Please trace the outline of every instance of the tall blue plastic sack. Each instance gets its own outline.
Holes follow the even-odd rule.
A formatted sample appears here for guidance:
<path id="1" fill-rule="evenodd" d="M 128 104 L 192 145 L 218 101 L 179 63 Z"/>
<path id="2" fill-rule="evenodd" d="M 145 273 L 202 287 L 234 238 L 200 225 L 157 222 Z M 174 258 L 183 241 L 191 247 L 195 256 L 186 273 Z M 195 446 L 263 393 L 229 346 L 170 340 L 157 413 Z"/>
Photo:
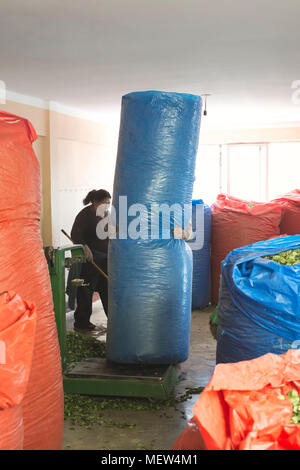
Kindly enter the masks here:
<path id="1" fill-rule="evenodd" d="M 170 206 L 177 205 L 184 209 L 185 204 L 191 205 L 195 170 L 195 160 L 198 144 L 202 103 L 200 97 L 194 95 L 153 91 L 131 93 L 123 96 L 118 151 L 114 180 L 113 203 L 119 219 L 119 196 L 127 196 L 126 204 L 128 209 L 137 204 L 143 204 L 153 216 L 160 210 L 156 205 L 166 204 Z M 171 228 L 173 228 L 172 215 L 177 225 L 182 225 L 182 219 L 171 213 Z M 188 223 L 191 214 L 187 218 Z M 130 213 L 128 220 L 130 224 Z"/>
<path id="2" fill-rule="evenodd" d="M 201 115 L 201 98 L 193 95 L 151 91 L 133 93 L 123 96 L 118 151 L 113 194 L 113 206 L 116 210 L 117 240 L 110 240 L 108 265 L 109 277 L 109 308 L 107 342 L 107 359 L 121 363 L 176 363 L 184 361 L 188 358 L 191 303 L 192 263 L 191 250 L 183 240 L 174 240 L 172 232 L 175 224 L 182 225 L 183 213 L 170 213 L 169 232 L 163 226 L 161 217 L 156 218 L 162 204 L 183 206 L 191 203 Z M 139 217 L 140 239 L 132 233 L 136 218 Z M 120 200 L 119 196 L 126 196 L 125 202 Z"/>
<path id="3" fill-rule="evenodd" d="M 192 226 L 196 238 L 190 244 L 193 255 L 193 271 L 192 294 L 192 309 L 197 309 L 202 308 L 208 305 L 210 301 L 211 282 L 210 281 L 210 263 L 211 241 L 211 210 L 208 205 L 204 204 L 202 200 L 192 200 Z M 199 211 L 197 221 L 197 207 Z M 195 249 L 192 248 L 194 244 Z M 201 241 L 202 245 L 199 245 Z M 197 248 L 198 244 L 200 248 Z"/>
<path id="4" fill-rule="evenodd" d="M 191 251 L 187 244 L 180 240 L 153 241 L 143 240 L 111 240 L 109 253 L 110 265 L 115 268 L 109 270 L 110 282 L 109 324 L 107 348 L 107 354 L 110 360 L 115 362 L 134 363 L 138 362 L 151 363 L 178 363 L 187 358 L 189 350 L 191 298 L 192 266 L 192 256 Z"/>
<path id="5" fill-rule="evenodd" d="M 252 359 L 268 353 L 282 354 L 289 349 L 300 347 L 300 264 L 292 266 L 279 264 L 263 257 L 289 250 L 300 248 L 300 235 L 273 239 L 257 243 L 234 250 L 225 259 L 222 264 L 222 277 L 218 310 L 217 363 L 235 362 Z"/>

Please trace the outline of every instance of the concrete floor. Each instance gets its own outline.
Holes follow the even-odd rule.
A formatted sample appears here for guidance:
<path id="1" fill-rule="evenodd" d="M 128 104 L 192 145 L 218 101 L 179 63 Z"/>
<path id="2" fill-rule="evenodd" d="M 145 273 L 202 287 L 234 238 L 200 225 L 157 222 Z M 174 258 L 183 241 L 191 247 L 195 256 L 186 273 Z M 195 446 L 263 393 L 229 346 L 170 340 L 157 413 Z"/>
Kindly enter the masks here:
<path id="1" fill-rule="evenodd" d="M 143 449 L 152 450 L 168 450 L 185 427 L 186 423 L 192 416 L 192 409 L 199 396 L 194 394 L 193 398 L 181 403 L 176 406 L 155 411 L 115 410 L 103 410 L 103 421 L 111 420 L 118 423 L 134 424 L 132 428 L 123 428 L 103 426 L 96 426 L 91 429 L 73 425 L 69 421 L 65 421 L 65 427 L 63 449 L 68 450 L 139 450 Z M 187 388 L 194 388 L 203 387 L 208 383 L 215 365 L 216 342 L 211 335 L 209 327 L 209 317 L 214 307 L 208 307 L 201 311 L 197 310 L 192 312 L 191 338 L 190 345 L 190 355 L 188 360 L 180 365 L 180 371 L 179 375 L 181 379 L 176 386 L 175 393 L 180 395 L 185 393 Z M 100 327 L 100 331 L 90 334 L 104 341 L 106 336 L 102 329 L 106 327 L 106 318 L 100 300 L 94 303 L 91 321 Z M 73 326 L 73 312 L 68 312 L 67 317 L 67 328 L 71 330 Z"/>

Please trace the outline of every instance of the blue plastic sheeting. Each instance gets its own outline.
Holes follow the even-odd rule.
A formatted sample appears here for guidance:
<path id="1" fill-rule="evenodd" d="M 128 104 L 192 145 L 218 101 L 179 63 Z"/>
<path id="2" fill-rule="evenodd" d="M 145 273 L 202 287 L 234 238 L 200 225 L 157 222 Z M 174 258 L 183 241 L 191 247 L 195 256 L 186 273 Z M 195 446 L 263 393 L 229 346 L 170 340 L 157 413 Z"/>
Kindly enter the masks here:
<path id="1" fill-rule="evenodd" d="M 197 309 L 202 308 L 208 305 L 211 299 L 210 263 L 211 243 L 211 210 L 209 206 L 204 204 L 202 200 L 192 200 L 192 221 L 193 231 L 196 235 L 197 239 L 203 240 L 203 246 L 199 249 L 192 249 L 193 257 L 193 272 L 192 295 L 192 309 Z M 201 212 L 199 211 L 200 220 L 197 221 L 196 211 L 197 206 L 201 208 Z M 192 246 L 194 242 L 191 242 L 191 248 Z M 201 225 L 198 224 L 201 220 Z"/>
<path id="2" fill-rule="evenodd" d="M 198 146 L 202 101 L 200 97 L 195 95 L 152 91 L 131 93 L 123 96 L 117 160 L 114 183 L 113 204 L 117 213 L 117 222 L 119 211 L 119 196 L 127 195 L 127 205 L 129 209 L 134 203 L 146 205 L 148 213 L 156 214 L 160 211 L 157 205 L 166 204 L 170 206 L 177 204 L 182 210 L 185 204 L 190 204 L 192 199 L 196 155 Z M 171 214 L 171 224 L 173 229 L 174 223 L 182 226 L 182 218 L 176 214 Z M 151 204 L 156 206 L 151 212 Z M 128 222 L 130 223 L 132 219 L 129 215 Z"/>
<path id="3" fill-rule="evenodd" d="M 109 248 L 109 308 L 107 342 L 107 357 L 112 361 L 120 363 L 176 363 L 184 361 L 188 358 L 189 349 L 192 275 L 192 254 L 188 244 L 181 240 L 155 241 L 111 240 Z"/>
<path id="4" fill-rule="evenodd" d="M 190 215 L 196 155 L 198 144 L 202 102 L 200 97 L 186 94 L 150 91 L 131 93 L 123 97 L 118 152 L 114 183 L 113 204 L 117 213 L 117 239 L 109 242 L 109 306 L 107 344 L 107 358 L 113 362 L 126 363 L 178 363 L 186 360 L 188 356 L 192 287 L 192 254 L 188 245 L 182 240 L 174 240 L 172 232 L 174 224 L 182 225 L 184 203 L 188 204 Z M 157 233 L 147 233 L 153 215 L 160 214 L 161 204 L 179 205 L 180 213 L 170 214 L 170 220 L 165 228 L 160 217 L 151 226 Z M 147 209 L 137 214 L 139 222 L 136 226 L 141 231 L 141 238 L 132 236 L 130 228 L 135 221 L 134 204 L 140 204 Z M 119 209 L 119 196 L 127 196 L 126 206 L 130 216 Z M 124 230 L 124 219 L 129 228 Z"/>
<path id="5" fill-rule="evenodd" d="M 288 349 L 300 347 L 300 264 L 292 266 L 279 264 L 263 257 L 289 250 L 300 248 L 300 236 L 296 235 L 268 240 L 234 250 L 225 259 L 222 264 L 222 276 L 218 314 L 219 321 L 217 343 L 217 362 L 234 362 L 252 359 L 267 353 L 284 354 Z"/>

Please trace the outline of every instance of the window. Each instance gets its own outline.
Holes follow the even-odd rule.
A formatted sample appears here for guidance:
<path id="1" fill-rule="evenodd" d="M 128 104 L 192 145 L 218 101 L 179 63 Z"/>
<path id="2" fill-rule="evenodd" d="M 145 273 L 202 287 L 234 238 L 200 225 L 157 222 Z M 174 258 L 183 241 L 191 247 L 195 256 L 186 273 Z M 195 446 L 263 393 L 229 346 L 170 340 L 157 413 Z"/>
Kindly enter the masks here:
<path id="1" fill-rule="evenodd" d="M 300 141 L 291 143 L 262 143 L 252 144 L 248 143 L 221 145 L 200 145 L 196 165 L 196 177 L 193 196 L 194 199 L 203 199 L 205 203 L 211 205 L 219 193 L 225 193 L 242 199 L 263 202 L 272 199 L 292 190 L 300 187 Z"/>
<path id="2" fill-rule="evenodd" d="M 300 142 L 296 142 L 294 143 L 283 143 L 269 144 L 269 195 L 270 199 L 275 198 L 294 189 L 300 188 Z"/>
<path id="3" fill-rule="evenodd" d="M 200 145 L 197 157 L 196 166 L 196 178 L 194 184 L 194 188 L 193 199 L 203 199 L 204 203 L 210 205 L 215 201 L 216 197 L 221 191 L 221 157 L 220 153 L 223 147 L 219 145 Z"/>
<path id="4" fill-rule="evenodd" d="M 267 180 L 266 176 L 267 172 L 267 153 L 265 144 L 240 144 L 236 145 L 228 145 L 227 162 L 227 193 L 233 196 L 243 199 L 261 202 L 266 201 L 267 197 Z"/>

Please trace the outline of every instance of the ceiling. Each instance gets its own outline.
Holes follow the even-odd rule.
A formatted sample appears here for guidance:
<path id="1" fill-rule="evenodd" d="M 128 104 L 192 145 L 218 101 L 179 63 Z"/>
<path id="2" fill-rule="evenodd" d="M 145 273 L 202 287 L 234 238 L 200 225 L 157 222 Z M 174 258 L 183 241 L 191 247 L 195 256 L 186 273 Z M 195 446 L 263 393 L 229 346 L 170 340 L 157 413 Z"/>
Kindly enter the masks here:
<path id="1" fill-rule="evenodd" d="M 8 90 L 100 114 L 119 113 L 122 95 L 131 91 L 152 89 L 200 94 L 212 93 L 208 100 L 208 115 L 204 124 L 213 127 L 284 124 L 300 121 L 300 105 L 292 102 L 292 83 L 300 78 L 300 0 L 144 0 L 13 0 L 0 0 L 0 80 L 4 81 Z"/>

